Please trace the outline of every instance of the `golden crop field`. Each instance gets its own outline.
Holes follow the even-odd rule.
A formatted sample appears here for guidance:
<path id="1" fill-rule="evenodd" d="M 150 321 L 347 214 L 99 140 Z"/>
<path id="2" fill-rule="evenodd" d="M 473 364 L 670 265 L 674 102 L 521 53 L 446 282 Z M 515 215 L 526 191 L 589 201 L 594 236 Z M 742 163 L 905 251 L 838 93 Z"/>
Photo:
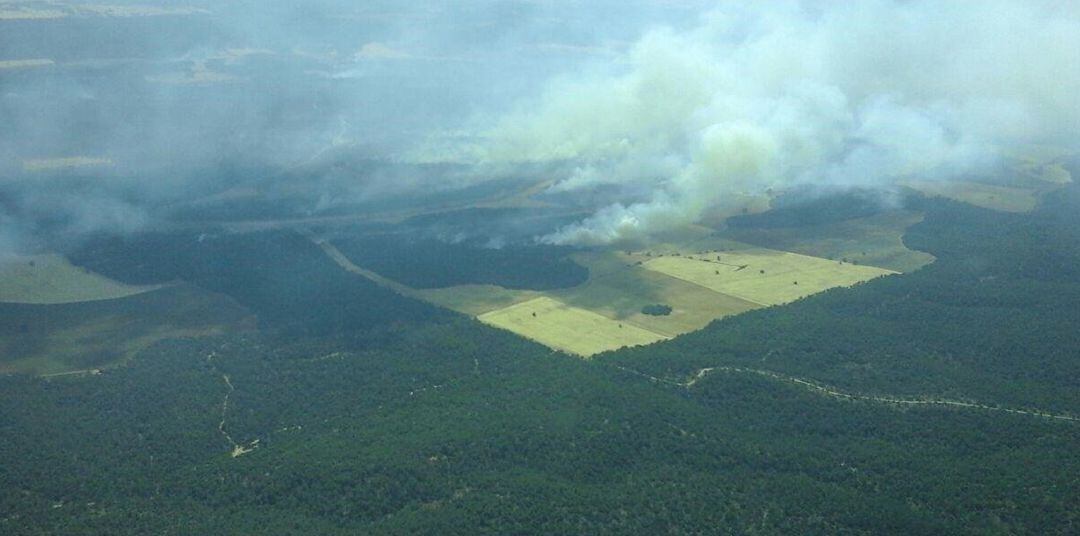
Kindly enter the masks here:
<path id="1" fill-rule="evenodd" d="M 650 344 L 668 338 L 626 322 L 620 322 L 590 311 L 571 306 L 549 297 L 544 296 L 477 316 L 479 320 L 490 325 L 505 329 L 550 347 L 571 353 L 586 356 L 627 346 Z"/>
<path id="2" fill-rule="evenodd" d="M 62 256 L 53 254 L 20 257 L 16 257 L 0 262 L 0 302 L 36 304 L 55 304 L 112 299 L 128 296 L 160 288 L 160 286 L 137 286 L 127 285 L 72 265 Z"/>
<path id="3" fill-rule="evenodd" d="M 1008 212 L 1029 212 L 1035 208 L 1037 201 L 1034 189 L 985 184 L 968 181 L 905 181 L 904 185 L 919 191 L 928 196 L 942 197 L 955 200 L 990 209 Z"/>
<path id="4" fill-rule="evenodd" d="M 643 263 L 643 267 L 725 294 L 764 306 L 782 304 L 838 286 L 848 286 L 880 276 L 897 273 L 892 271 L 874 267 L 857 265 L 780 251 L 756 248 L 744 250 L 677 256 L 652 257 Z"/>

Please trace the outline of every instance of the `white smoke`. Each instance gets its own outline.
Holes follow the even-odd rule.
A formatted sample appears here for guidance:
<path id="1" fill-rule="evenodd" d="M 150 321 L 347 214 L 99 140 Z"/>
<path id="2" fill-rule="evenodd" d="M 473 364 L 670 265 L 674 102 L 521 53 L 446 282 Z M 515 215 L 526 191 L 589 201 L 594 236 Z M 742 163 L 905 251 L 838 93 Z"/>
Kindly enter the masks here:
<path id="1" fill-rule="evenodd" d="M 496 120 L 481 142 L 464 151 L 472 161 L 495 164 L 571 162 L 573 171 L 552 189 L 569 193 L 608 184 L 647 184 L 652 198 L 602 207 L 592 216 L 541 239 L 551 243 L 599 244 L 647 235 L 694 221 L 727 196 L 802 183 L 880 187 L 903 177 L 950 178 L 992 165 L 1004 148 L 1037 143 L 1073 146 L 1080 119 L 1080 4 L 1023 0 L 961 2 L 871 0 L 856 2 L 757 2 L 739 7 L 723 2 L 694 29 L 683 33 L 664 28 L 650 32 L 602 72 L 570 75 L 549 84 L 542 97 Z"/>

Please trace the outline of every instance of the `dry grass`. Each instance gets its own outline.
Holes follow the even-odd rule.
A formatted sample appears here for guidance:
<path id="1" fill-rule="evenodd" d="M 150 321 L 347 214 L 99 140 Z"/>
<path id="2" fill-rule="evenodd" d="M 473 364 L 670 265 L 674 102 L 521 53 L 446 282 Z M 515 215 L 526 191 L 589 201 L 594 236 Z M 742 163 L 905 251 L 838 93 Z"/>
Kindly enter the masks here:
<path id="1" fill-rule="evenodd" d="M 716 319 L 754 309 L 757 305 L 735 297 L 709 291 L 699 286 L 637 265 L 634 258 L 621 253 L 605 252 L 576 255 L 576 260 L 590 269 L 590 279 L 584 284 L 573 288 L 548 292 L 547 294 L 570 305 L 589 310 L 613 319 L 630 322 L 665 336 L 674 336 L 700 329 Z M 652 304 L 664 304 L 673 307 L 671 314 L 664 316 L 643 315 L 642 308 Z"/>
<path id="2" fill-rule="evenodd" d="M 451 287 L 431 289 L 419 289 L 415 291 L 423 300 L 443 307 L 473 316 L 479 315 L 507 307 L 542 296 L 543 294 L 535 291 L 508 289 L 493 285 L 461 285 Z"/>
<path id="3" fill-rule="evenodd" d="M 892 271 L 874 267 L 857 265 L 786 252 L 764 249 L 749 249 L 715 253 L 675 256 L 653 257 L 644 262 L 644 267 L 700 286 L 704 288 L 764 306 L 782 304 L 838 286 L 848 286 L 884 275 L 896 273 Z"/>
<path id="4" fill-rule="evenodd" d="M 71 264 L 61 255 L 38 255 L 36 256 L 16 257 L 0 262 L 0 302 L 35 304 L 59 304 L 120 298 L 160 288 L 160 286 L 134 286 L 121 283 L 82 269 Z"/>
<path id="5" fill-rule="evenodd" d="M 908 249 L 901 238 L 909 227 L 923 221 L 922 213 L 903 210 L 891 210 L 867 217 L 809 226 L 774 228 L 732 228 L 724 231 L 724 235 L 755 246 L 829 259 L 849 259 L 858 263 L 903 272 L 911 272 L 934 261 L 934 256 L 924 252 Z"/>
<path id="6" fill-rule="evenodd" d="M 904 185 L 919 191 L 928 196 L 935 197 L 942 197 L 967 203 L 989 209 L 1008 212 L 1029 212 L 1035 208 L 1037 201 L 1034 189 L 983 184 L 969 181 L 905 181 Z"/>
<path id="7" fill-rule="evenodd" d="M 623 347 L 648 344 L 668 338 L 627 322 L 616 321 L 593 312 L 571 306 L 549 297 L 540 297 L 481 315 L 477 319 L 490 325 L 506 329 L 550 347 L 571 353 L 586 356 Z"/>

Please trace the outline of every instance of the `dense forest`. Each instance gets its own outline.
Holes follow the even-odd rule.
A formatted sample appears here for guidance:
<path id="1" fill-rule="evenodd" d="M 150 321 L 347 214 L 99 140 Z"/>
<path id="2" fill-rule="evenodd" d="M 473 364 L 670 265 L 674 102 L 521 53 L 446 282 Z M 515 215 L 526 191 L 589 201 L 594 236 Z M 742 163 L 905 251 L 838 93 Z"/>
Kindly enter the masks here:
<path id="1" fill-rule="evenodd" d="M 257 314 L 262 328 L 276 334 L 341 337 L 349 340 L 350 346 L 371 344 L 371 330 L 381 331 L 390 326 L 404 326 L 428 320 L 448 317 L 451 313 L 398 297 L 391 291 L 343 271 L 305 237 L 290 231 L 269 231 L 242 235 L 222 233 L 159 233 L 125 237 L 101 237 L 83 244 L 70 255 L 72 262 L 126 283 L 145 284 L 183 280 L 212 291 L 227 294 Z"/>
<path id="2" fill-rule="evenodd" d="M 1034 215 L 1002 214 L 942 200 L 912 199 L 927 217 L 906 234 L 907 245 L 934 253 L 937 262 L 913 274 L 891 277 L 715 322 L 702 331 L 657 344 L 580 360 L 399 295 L 339 269 L 305 238 L 286 232 L 245 235 L 150 235 L 96 240 L 73 257 L 75 261 L 128 283 L 182 280 L 230 296 L 259 315 L 259 333 L 159 342 L 126 365 L 94 377 L 0 377 L 0 532 L 7 534 L 358 534 L 586 533 L 591 534 L 1072 534 L 1080 528 L 1080 423 L 981 408 L 900 404 L 830 395 L 789 378 L 869 397 L 929 397 L 1080 415 L 1080 188 L 1072 186 L 1048 196 Z M 234 458 L 238 446 L 253 450 Z"/>

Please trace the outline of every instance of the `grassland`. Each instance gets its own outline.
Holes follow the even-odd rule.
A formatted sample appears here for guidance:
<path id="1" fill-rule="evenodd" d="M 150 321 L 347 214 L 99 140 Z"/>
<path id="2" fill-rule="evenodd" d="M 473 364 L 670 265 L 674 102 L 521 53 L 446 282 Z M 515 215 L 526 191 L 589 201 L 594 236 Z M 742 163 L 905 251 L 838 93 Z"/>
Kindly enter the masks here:
<path id="1" fill-rule="evenodd" d="M 123 284 L 72 265 L 63 256 L 53 254 L 9 258 L 0 262 L 0 302 L 36 304 L 57 304 L 120 298 L 157 289 L 160 286 L 136 286 Z"/>
<path id="2" fill-rule="evenodd" d="M 930 181 L 913 180 L 906 181 L 902 184 L 918 191 L 928 196 L 947 198 L 994 210 L 1020 213 L 1029 212 L 1035 208 L 1037 202 L 1036 189 L 985 184 L 971 181 Z"/>
<path id="3" fill-rule="evenodd" d="M 633 258 L 622 253 L 608 252 L 595 252 L 576 256 L 578 262 L 590 268 L 591 277 L 585 284 L 569 289 L 552 291 L 548 294 L 565 303 L 594 312 L 619 321 L 628 321 L 657 333 L 671 337 L 699 329 L 716 319 L 754 309 L 759 305 L 734 297 L 709 291 L 683 280 L 635 265 Z M 672 313 L 665 316 L 645 315 L 641 311 L 644 306 L 659 303 L 673 307 Z"/>
<path id="4" fill-rule="evenodd" d="M 626 322 L 620 322 L 587 310 L 571 306 L 546 296 L 533 299 L 478 316 L 479 320 L 490 325 L 506 329 L 550 347 L 571 353 L 586 356 L 627 346 L 633 346 L 653 343 L 668 338 L 664 336 Z"/>
<path id="5" fill-rule="evenodd" d="M 460 285 L 450 287 L 431 289 L 419 289 L 415 291 L 418 297 L 424 300 L 437 305 L 473 316 L 477 316 L 486 313 L 507 307 L 543 296 L 541 292 L 525 290 L 508 289 L 494 285 Z"/>
<path id="6" fill-rule="evenodd" d="M 856 265 L 787 252 L 757 248 L 745 250 L 717 252 L 707 254 L 654 257 L 643 261 L 644 267 L 700 286 L 704 288 L 763 306 L 783 304 L 834 287 L 851 285 L 895 272 L 870 266 Z"/>
<path id="7" fill-rule="evenodd" d="M 883 212 L 872 216 L 820 225 L 782 228 L 754 228 L 728 229 L 723 234 L 739 241 L 763 247 L 829 259 L 839 260 L 846 259 L 862 265 L 869 265 L 901 272 L 913 271 L 933 261 L 934 257 L 927 253 L 908 249 L 903 242 L 902 237 L 906 229 L 922 220 L 922 215 L 916 212 L 901 210 Z"/>

